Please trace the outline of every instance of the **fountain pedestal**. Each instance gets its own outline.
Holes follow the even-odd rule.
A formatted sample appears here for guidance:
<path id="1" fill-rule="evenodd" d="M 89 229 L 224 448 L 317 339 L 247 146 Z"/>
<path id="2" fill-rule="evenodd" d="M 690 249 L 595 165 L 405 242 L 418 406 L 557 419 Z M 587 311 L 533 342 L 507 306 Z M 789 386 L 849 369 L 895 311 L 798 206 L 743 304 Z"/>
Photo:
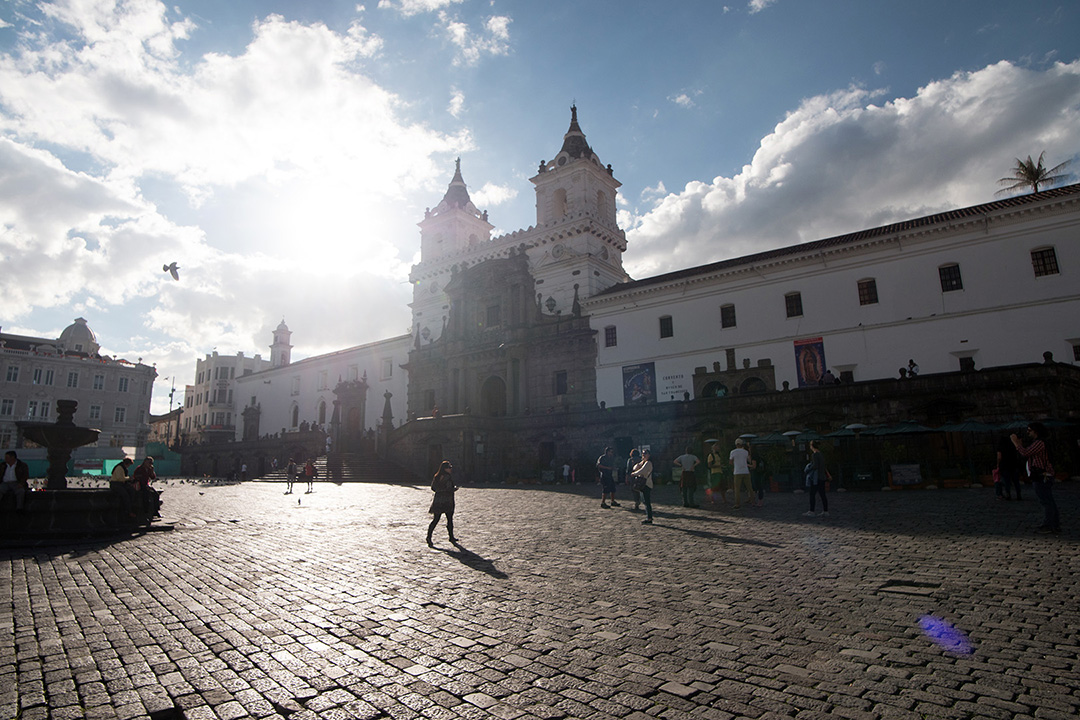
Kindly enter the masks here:
<path id="1" fill-rule="evenodd" d="M 97 441 L 100 430 L 76 426 L 73 419 L 78 403 L 73 400 L 57 400 L 57 419 L 55 423 L 30 422 L 21 422 L 17 423 L 23 437 L 46 448 L 49 462 L 46 489 L 51 490 L 62 490 L 67 488 L 67 466 L 74 448 L 90 444 Z"/>

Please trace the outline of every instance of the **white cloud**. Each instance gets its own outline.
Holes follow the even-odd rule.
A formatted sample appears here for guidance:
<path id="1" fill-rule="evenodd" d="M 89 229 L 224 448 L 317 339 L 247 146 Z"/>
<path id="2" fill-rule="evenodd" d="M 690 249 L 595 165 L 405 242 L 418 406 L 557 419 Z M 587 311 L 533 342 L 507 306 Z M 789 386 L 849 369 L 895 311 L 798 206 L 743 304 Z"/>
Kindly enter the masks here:
<path id="1" fill-rule="evenodd" d="M 778 0 L 751 0 L 748 5 L 750 14 L 754 14 L 763 10 L 776 3 Z"/>
<path id="2" fill-rule="evenodd" d="M 670 97 L 668 99 L 675 104 L 686 109 L 692 108 L 696 105 L 689 95 L 685 93 L 681 93 Z"/>
<path id="3" fill-rule="evenodd" d="M 454 118 L 459 118 L 464 108 L 465 97 L 463 92 L 455 88 L 452 88 L 450 101 L 448 107 L 448 111 Z"/>
<path id="4" fill-rule="evenodd" d="M 484 209 L 505 203 L 515 198 L 518 194 L 518 190 L 514 187 L 502 185 L 496 185 L 488 181 L 477 191 L 469 194 L 474 204 L 480 209 Z"/>
<path id="5" fill-rule="evenodd" d="M 439 10 L 453 4 L 457 4 L 462 2 L 462 0 L 380 0 L 378 4 L 378 8 L 383 9 L 395 10 L 404 16 L 409 17 L 418 14 Z"/>
<path id="6" fill-rule="evenodd" d="M 475 65 L 484 55 L 497 56 L 507 55 L 510 50 L 509 24 L 513 21 L 507 16 L 494 16 L 487 19 L 479 33 L 474 32 L 467 23 L 460 21 L 441 11 L 439 17 L 444 32 L 451 42 L 459 51 L 454 60 L 455 65 Z"/>
<path id="7" fill-rule="evenodd" d="M 19 41 L 0 57 L 0 265 L 19 268 L 19 283 L 6 283 L 0 295 L 0 315 L 6 326 L 47 308 L 89 308 L 91 326 L 111 323 L 127 329 L 121 337 L 154 337 L 129 354 L 170 361 L 185 347 L 184 367 L 160 368 L 162 375 L 189 374 L 192 357 L 216 345 L 231 351 L 263 347 L 283 315 L 300 331 L 306 348 L 335 347 L 398 334 L 408 325 L 409 285 L 404 281 L 414 246 L 414 216 L 403 222 L 392 213 L 408 211 L 410 194 L 443 187 L 447 157 L 473 147 L 468 131 L 445 134 L 402 119 L 402 100 L 375 83 L 363 69 L 379 54 L 382 42 L 356 21 L 344 32 L 270 16 L 253 24 L 251 41 L 236 55 L 210 54 L 181 62 L 175 43 L 198 30 L 156 0 L 66 0 L 42 7 L 46 14 L 19 27 Z M 199 224 L 214 208 L 236 232 L 209 237 Z M 172 281 L 160 266 L 177 260 L 181 282 Z"/>
<path id="8" fill-rule="evenodd" d="M 751 162 L 737 175 L 687 183 L 683 190 L 655 200 L 655 188 L 641 194 L 648 211 L 628 217 L 629 270 L 637 277 L 872 227 L 993 199 L 997 178 L 1006 174 L 1015 157 L 1044 151 L 1054 164 L 1074 156 L 1080 146 L 1080 65 L 1079 61 L 1036 72 L 1003 62 L 925 85 L 912 98 L 898 98 L 879 106 L 872 103 L 880 93 L 854 88 L 807 99 L 762 140 Z"/>

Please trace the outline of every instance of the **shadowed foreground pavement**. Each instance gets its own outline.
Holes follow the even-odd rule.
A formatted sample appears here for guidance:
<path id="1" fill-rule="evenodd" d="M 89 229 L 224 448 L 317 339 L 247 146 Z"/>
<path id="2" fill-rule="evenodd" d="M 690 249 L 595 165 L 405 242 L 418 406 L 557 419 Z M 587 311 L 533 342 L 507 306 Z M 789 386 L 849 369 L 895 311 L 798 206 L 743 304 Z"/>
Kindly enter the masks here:
<path id="1" fill-rule="evenodd" d="M 0 719 L 15 718 L 391 718 L 1074 718 L 1080 715 L 1080 560 L 1078 556 L 1080 489 L 1074 483 L 1056 487 L 1066 531 L 1057 537 L 1032 534 L 1042 515 L 1032 493 L 1021 503 L 996 502 L 990 489 L 832 495 L 831 519 L 803 518 L 805 497 L 769 495 L 764 509 L 719 510 L 675 508 L 675 489 L 659 488 L 656 525 L 643 527 L 620 489 L 623 508 L 602 510 L 595 489 L 465 488 L 458 493 L 457 549 L 439 526 L 434 551 L 423 543 L 431 492 L 425 488 L 317 483 L 314 494 L 283 495 L 283 485 L 262 483 L 215 487 L 164 483 L 164 514 L 177 528 L 124 540 L 0 551 Z"/>

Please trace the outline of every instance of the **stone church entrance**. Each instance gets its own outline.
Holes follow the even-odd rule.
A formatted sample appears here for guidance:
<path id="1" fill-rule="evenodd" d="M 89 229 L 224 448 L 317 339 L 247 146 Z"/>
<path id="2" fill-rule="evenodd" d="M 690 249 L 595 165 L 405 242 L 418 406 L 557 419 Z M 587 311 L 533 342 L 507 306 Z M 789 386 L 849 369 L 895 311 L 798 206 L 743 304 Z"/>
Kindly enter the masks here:
<path id="1" fill-rule="evenodd" d="M 506 396 L 506 385 L 502 378 L 493 375 L 485 381 L 481 390 L 481 408 L 483 416 L 500 417 L 507 415 Z"/>

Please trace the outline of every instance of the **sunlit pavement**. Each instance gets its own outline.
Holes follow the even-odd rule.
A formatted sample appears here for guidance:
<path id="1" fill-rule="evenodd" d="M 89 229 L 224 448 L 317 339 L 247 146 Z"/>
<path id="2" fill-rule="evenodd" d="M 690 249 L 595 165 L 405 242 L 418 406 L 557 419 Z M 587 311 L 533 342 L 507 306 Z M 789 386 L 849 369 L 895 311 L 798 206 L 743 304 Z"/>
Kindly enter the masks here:
<path id="1" fill-rule="evenodd" d="M 154 532 L 117 542 L 0 550 L 0 718 L 340 718 L 1074 718 L 1080 715 L 1080 518 L 1080 488 L 1070 483 L 1056 488 L 1066 530 L 1059 536 L 1033 534 L 1042 514 L 1032 492 L 1023 502 L 998 502 L 989 489 L 831 495 L 830 518 L 804 518 L 806 497 L 770 495 L 762 509 L 677 508 L 674 488 L 659 488 L 655 526 L 644 525 L 621 489 L 622 508 L 601 509 L 598 488 L 463 488 L 458 494 L 457 549 L 439 526 L 434 550 L 423 542 L 431 493 L 423 487 L 317 483 L 313 494 L 266 482 L 212 487 L 176 482 L 165 485 L 165 512 L 175 531 Z"/>

